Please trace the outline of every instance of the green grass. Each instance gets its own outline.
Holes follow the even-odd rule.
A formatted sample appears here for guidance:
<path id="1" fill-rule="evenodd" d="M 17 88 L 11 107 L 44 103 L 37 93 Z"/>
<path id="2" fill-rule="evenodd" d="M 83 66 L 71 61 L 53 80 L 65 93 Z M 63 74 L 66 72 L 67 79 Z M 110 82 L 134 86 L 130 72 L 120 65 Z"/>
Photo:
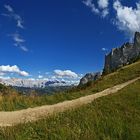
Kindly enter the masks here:
<path id="1" fill-rule="evenodd" d="M 100 98 L 89 104 L 76 109 L 67 111 L 36 122 L 18 125 L 14 127 L 0 128 L 0 140 L 139 140 L 140 138 L 140 80 L 126 87 L 115 94 Z"/>
<path id="2" fill-rule="evenodd" d="M 124 67 L 120 69 L 115 72 L 108 75 L 104 76 L 100 79 L 97 81 L 93 83 L 89 83 L 86 85 L 82 87 L 79 87 L 69 91 L 62 93 L 51 95 L 47 95 L 39 97 L 37 96 L 25 97 L 27 96 L 22 96 L 18 94 L 14 94 L 3 96 L 0 99 L 0 111 L 5 110 L 3 111 L 8 111 L 24 109 L 29 107 L 33 107 L 38 106 L 49 104 L 53 104 L 67 100 L 70 100 L 78 98 L 82 96 L 87 96 L 85 95 L 93 94 L 99 91 L 101 91 L 107 88 L 114 86 L 114 85 L 122 83 L 137 77 L 140 76 L 140 61 L 137 62 L 132 64 Z"/>

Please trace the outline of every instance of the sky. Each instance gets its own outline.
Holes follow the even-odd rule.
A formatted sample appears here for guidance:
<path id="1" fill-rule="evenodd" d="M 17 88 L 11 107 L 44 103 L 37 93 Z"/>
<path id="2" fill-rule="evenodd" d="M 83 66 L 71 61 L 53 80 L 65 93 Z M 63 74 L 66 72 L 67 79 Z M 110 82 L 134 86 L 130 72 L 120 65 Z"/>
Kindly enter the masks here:
<path id="1" fill-rule="evenodd" d="M 67 0 L 19 0 L 1 0 L 0 3 L 0 78 L 10 78 L 8 77 L 43 79 L 43 78 L 50 79 L 65 79 L 73 81 L 78 81 L 85 73 L 92 72 L 102 71 L 104 64 L 104 60 L 105 56 L 112 48 L 116 48 L 129 41 L 132 42 L 135 31 L 140 31 L 140 0 Z"/>

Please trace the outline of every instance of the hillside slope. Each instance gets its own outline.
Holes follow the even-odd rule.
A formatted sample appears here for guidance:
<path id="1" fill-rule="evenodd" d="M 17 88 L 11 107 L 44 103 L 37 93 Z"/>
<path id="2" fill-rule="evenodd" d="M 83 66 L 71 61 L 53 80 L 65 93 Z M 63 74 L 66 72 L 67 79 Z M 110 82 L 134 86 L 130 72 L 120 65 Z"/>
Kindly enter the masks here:
<path id="1" fill-rule="evenodd" d="M 15 88 L 10 87 L 0 84 L 0 96 L 8 96 L 16 94 L 18 94 L 16 90 L 13 89 Z"/>
<path id="2" fill-rule="evenodd" d="M 74 139 L 78 140 L 82 139 L 91 140 L 95 139 L 96 140 L 126 140 L 124 139 L 131 140 L 138 140 L 140 136 L 140 79 L 134 83 L 126 87 L 115 94 L 100 98 L 89 104 L 81 107 L 74 110 L 64 112 L 46 119 L 45 118 L 39 121 L 33 123 L 29 123 L 15 126 L 11 128 L 12 127 L 2 128 L 0 130 L 0 139 L 5 140 L 11 139 L 22 140 L 32 139 L 39 140 L 66 140 L 64 139 L 70 140 Z"/>
<path id="3" fill-rule="evenodd" d="M 101 92 L 95 93 L 97 94 L 90 95 L 73 100 L 69 101 L 67 101 L 60 103 L 52 105 L 49 105 L 27 109 L 19 111 L 5 112 L 0 112 L 0 126 L 4 127 L 5 126 L 10 126 L 22 123 L 35 121 L 44 117 L 47 117 L 51 115 L 71 109 L 79 107 L 86 104 L 90 103 L 96 99 L 111 94 L 115 93 L 126 86 L 140 79 L 140 77 L 137 78 L 132 80 L 131 80 L 122 84 L 120 84 L 116 86 L 109 88 Z"/>
<path id="4" fill-rule="evenodd" d="M 33 96 L 29 97 L 18 95 L 6 96 L 2 96 L 2 98 L 0 101 L 0 111 L 8 111 L 25 109 L 30 107 L 34 107 L 48 104 L 55 104 L 66 100 L 70 100 L 85 96 L 97 93 L 98 92 L 114 86 L 128 81 L 129 80 L 136 78 L 140 76 L 140 61 L 137 62 L 132 64 L 124 67 L 120 69 L 115 72 L 108 75 L 102 77 L 98 80 L 97 81 L 92 83 L 88 83 L 87 85 L 80 87 L 74 89 L 66 92 L 52 95 L 38 96 Z"/>

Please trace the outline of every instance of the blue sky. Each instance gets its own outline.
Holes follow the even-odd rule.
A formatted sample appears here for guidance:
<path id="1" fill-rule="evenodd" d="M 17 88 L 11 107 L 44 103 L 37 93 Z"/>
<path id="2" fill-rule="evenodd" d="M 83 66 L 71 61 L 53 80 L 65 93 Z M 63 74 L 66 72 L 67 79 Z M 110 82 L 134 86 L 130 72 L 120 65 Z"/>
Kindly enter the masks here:
<path id="1" fill-rule="evenodd" d="M 37 78 L 40 74 L 40 76 L 48 78 L 61 73 L 62 78 L 68 77 L 72 78 L 72 72 L 78 75 L 77 78 L 86 73 L 100 71 L 103 69 L 104 61 L 104 56 L 113 48 L 122 45 L 123 43 L 132 39 L 134 32 L 140 30 L 140 7 L 139 0 L 125 0 L 121 1 L 117 0 L 83 0 L 37 0 L 16 0 L 12 1 L 8 0 L 1 0 L 0 3 L 0 51 L 0 71 L 2 76 L 16 76 L 23 75 L 19 72 L 27 72 L 30 78 Z M 5 70 L 9 64 L 9 69 L 15 65 L 17 66 L 16 70 Z M 55 70 L 60 70 L 58 74 Z"/>

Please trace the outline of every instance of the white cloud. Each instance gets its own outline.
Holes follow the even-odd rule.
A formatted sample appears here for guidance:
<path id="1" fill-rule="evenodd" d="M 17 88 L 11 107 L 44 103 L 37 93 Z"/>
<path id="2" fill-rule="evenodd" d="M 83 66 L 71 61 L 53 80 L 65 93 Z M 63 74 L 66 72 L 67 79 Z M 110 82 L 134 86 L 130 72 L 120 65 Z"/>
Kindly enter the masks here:
<path id="1" fill-rule="evenodd" d="M 83 74 L 75 74 L 77 73 L 70 71 L 72 70 L 63 70 L 65 71 L 59 70 L 55 70 L 52 74 L 52 71 L 46 78 L 46 75 L 44 74 L 38 74 L 38 76 L 36 78 L 30 75 L 26 72 L 25 71 L 21 71 L 15 64 L 15 66 L 11 66 L 7 65 L 8 66 L 0 66 L 0 79 L 13 79 L 13 78 L 17 80 L 17 79 L 21 79 L 19 78 L 15 78 L 15 74 L 21 75 L 24 76 L 31 76 L 23 79 L 25 80 L 23 81 L 27 81 L 27 84 L 31 84 L 32 82 L 37 83 L 35 82 L 40 82 L 40 83 L 48 81 L 52 81 L 56 82 L 56 84 L 52 84 L 55 86 L 73 85 L 78 85 L 80 80 L 83 76 Z M 56 81 L 60 82 L 61 83 L 57 83 L 58 82 Z"/>
<path id="2" fill-rule="evenodd" d="M 23 22 L 21 18 L 20 17 L 17 21 L 17 27 L 24 29 Z"/>
<path id="3" fill-rule="evenodd" d="M 20 49 L 26 52 L 28 52 L 29 51 L 27 47 L 25 46 L 20 46 Z"/>
<path id="4" fill-rule="evenodd" d="M 22 29 L 24 28 L 23 24 L 24 22 L 20 15 L 16 14 L 12 7 L 9 5 L 4 5 L 4 8 L 7 10 L 8 14 L 5 14 L 5 13 L 1 15 L 8 17 L 9 17 L 15 20 L 17 24 L 17 28 L 18 27 Z"/>
<path id="5" fill-rule="evenodd" d="M 44 77 L 41 75 L 39 75 L 38 78 L 41 79 Z"/>
<path id="6" fill-rule="evenodd" d="M 29 74 L 27 72 L 23 71 L 19 71 L 18 73 L 22 76 L 29 76 Z"/>
<path id="7" fill-rule="evenodd" d="M 16 26 L 21 29 L 24 29 L 24 25 L 23 24 L 24 22 L 20 15 L 16 14 L 13 8 L 9 5 L 4 5 L 4 7 L 7 11 L 7 13 L 0 14 L 2 15 L 12 19 L 16 21 Z M 9 36 L 12 36 L 12 40 L 13 39 L 15 43 L 14 42 L 14 46 L 18 47 L 25 52 L 28 52 L 29 51 L 27 47 L 24 45 L 22 44 L 25 42 L 25 38 L 24 40 L 19 33 L 16 33 Z"/>
<path id="8" fill-rule="evenodd" d="M 98 0 L 98 4 L 99 8 L 103 9 L 107 8 L 109 4 L 109 0 Z"/>
<path id="9" fill-rule="evenodd" d="M 4 79 L 5 80 L 10 79 L 10 77 L 0 76 L 0 79 Z"/>
<path id="10" fill-rule="evenodd" d="M 5 8 L 10 12 L 14 12 L 13 8 L 9 5 L 4 5 Z"/>
<path id="11" fill-rule="evenodd" d="M 29 74 L 27 72 L 23 71 L 20 70 L 18 66 L 14 65 L 15 66 L 5 65 L 7 66 L 3 65 L 1 66 L 0 67 L 0 73 L 5 73 L 3 74 L 8 73 L 15 73 L 22 76 L 29 76 Z"/>
<path id="12" fill-rule="evenodd" d="M 14 46 L 18 47 L 22 50 L 26 52 L 28 52 L 29 51 L 27 47 L 22 44 L 26 42 L 25 41 L 20 35 L 21 34 L 16 33 L 9 36 L 13 37 L 12 38 L 14 42 Z"/>
<path id="13" fill-rule="evenodd" d="M 106 48 L 102 48 L 102 51 L 108 51 L 108 49 Z"/>
<path id="14" fill-rule="evenodd" d="M 113 18 L 113 23 L 119 30 L 124 32 L 131 40 L 134 35 L 134 34 L 136 31 L 140 32 L 140 4 L 140 0 L 139 1 L 139 2 L 136 2 L 136 6 L 135 8 L 131 6 L 126 6 L 122 5 L 121 0 L 114 0 L 113 2 L 112 9 L 115 10 L 115 14 Z M 97 0 L 97 5 L 96 7 L 93 1 L 94 0 L 84 0 L 84 2 L 83 3 L 88 7 L 92 9 L 92 13 L 93 12 L 100 16 L 104 18 L 109 14 L 111 7 L 109 10 L 109 0 Z"/>
<path id="15" fill-rule="evenodd" d="M 102 11 L 102 15 L 100 15 L 104 18 L 109 14 L 109 10 L 106 8 Z"/>
<path id="16" fill-rule="evenodd" d="M 99 14 L 100 13 L 98 8 L 96 8 L 92 0 L 86 0 L 82 2 L 88 7 L 91 8 L 92 12 L 97 13 L 95 14 Z"/>
<path id="17" fill-rule="evenodd" d="M 88 7 L 91 8 L 92 12 L 99 15 L 104 18 L 105 17 L 109 14 L 109 9 L 108 8 L 109 4 L 109 0 L 99 0 L 97 1 L 98 5 L 97 9 L 95 5 L 93 2 L 93 0 L 86 0 L 82 2 Z"/>
<path id="18" fill-rule="evenodd" d="M 50 77 L 50 79 L 54 80 L 55 78 L 55 81 L 58 77 L 53 75 L 53 76 Z"/>
<path id="19" fill-rule="evenodd" d="M 79 76 L 74 72 L 73 72 L 70 70 L 63 70 L 65 71 L 59 70 L 54 70 L 54 72 L 56 76 L 61 78 L 64 77 L 73 78 L 77 78 Z"/>
<path id="20" fill-rule="evenodd" d="M 14 41 L 18 44 L 26 42 L 25 41 L 22 37 L 21 39 L 20 35 L 17 33 L 14 34 L 10 36 L 12 36 Z"/>
<path id="21" fill-rule="evenodd" d="M 137 31 L 140 31 L 140 2 L 138 3 L 136 3 L 136 8 L 131 7 L 123 6 L 120 1 L 116 0 L 113 5 L 113 9 L 114 8 L 116 12 L 116 16 L 115 25 L 117 25 L 118 29 L 123 31 L 131 36 Z"/>

